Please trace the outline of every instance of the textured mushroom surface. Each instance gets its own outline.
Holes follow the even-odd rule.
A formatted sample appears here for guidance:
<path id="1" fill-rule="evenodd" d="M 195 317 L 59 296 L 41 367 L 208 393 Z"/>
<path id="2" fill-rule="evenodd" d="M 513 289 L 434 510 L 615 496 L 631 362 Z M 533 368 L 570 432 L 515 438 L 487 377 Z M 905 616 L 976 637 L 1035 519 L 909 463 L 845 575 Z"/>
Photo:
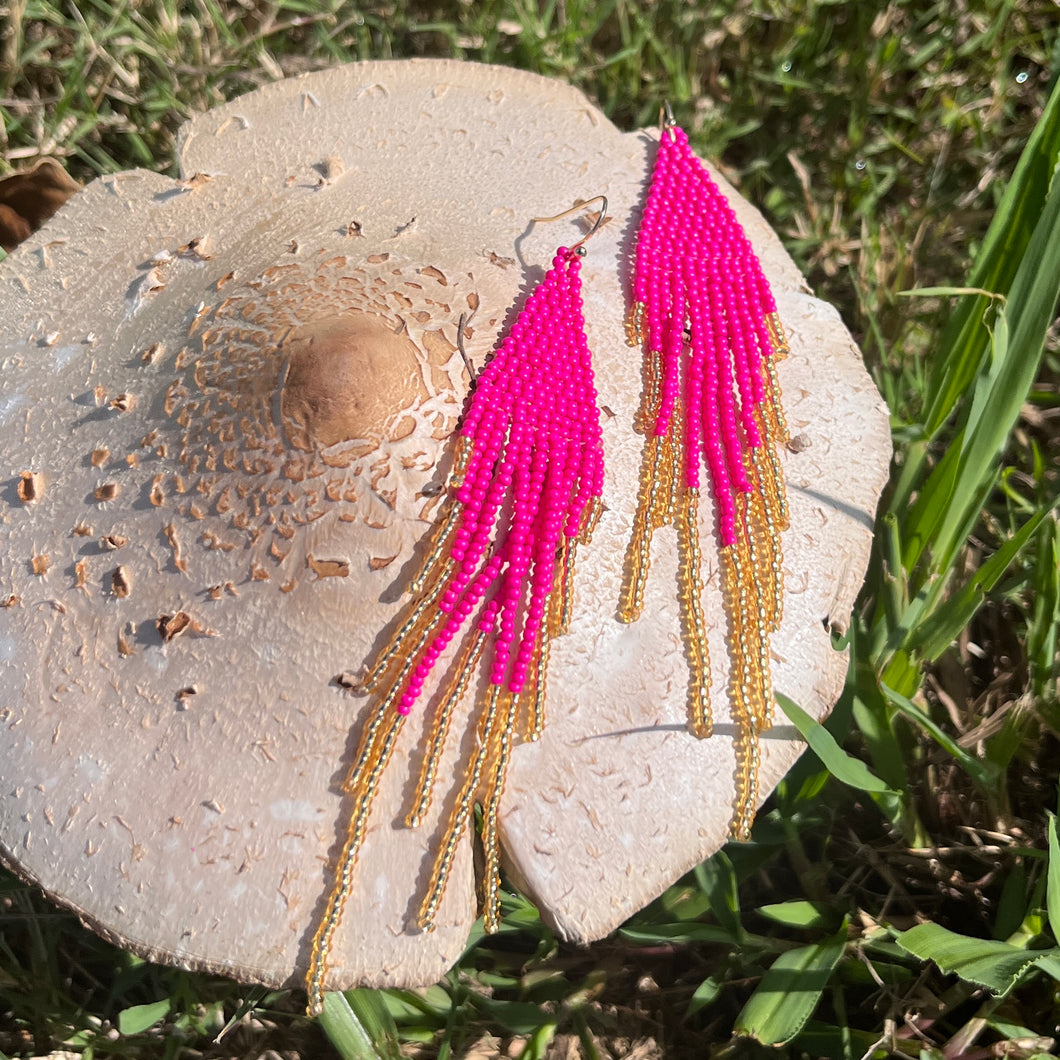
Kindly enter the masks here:
<path id="1" fill-rule="evenodd" d="M 672 531 L 658 531 L 642 619 L 626 627 L 615 617 L 642 442 L 631 426 L 641 393 L 640 353 L 624 345 L 626 267 L 653 155 L 653 132 L 622 134 L 570 86 L 506 69 L 447 62 L 361 63 L 272 85 L 191 121 L 180 138 L 181 181 L 137 171 L 95 181 L 0 266 L 0 603 L 0 850 L 7 861 L 106 935 L 151 958 L 272 984 L 297 981 L 326 892 L 346 804 L 338 789 L 368 703 L 350 686 L 402 606 L 401 594 L 443 494 L 452 432 L 470 381 L 559 244 L 579 237 L 574 221 L 528 227 L 528 219 L 606 193 L 612 218 L 591 242 L 582 273 L 607 456 L 604 513 L 591 546 L 579 552 L 573 628 L 553 645 L 545 736 L 515 751 L 501 818 L 509 869 L 565 937 L 585 941 L 605 934 L 724 841 L 732 806 L 734 758 L 725 702 L 725 620 L 710 560 L 706 602 L 715 675 L 716 736 L 699 742 L 687 733 Z M 891 454 L 886 412 L 834 310 L 809 296 L 795 267 L 758 214 L 735 195 L 734 205 L 758 250 L 792 343 L 780 373 L 794 445 L 784 456 L 793 524 L 785 536 L 786 614 L 773 643 L 775 687 L 822 717 L 842 688 L 846 659 L 830 647 L 829 627 L 843 626 L 864 573 L 875 506 Z M 426 721 L 421 709 L 406 728 L 384 779 L 332 959 L 332 985 L 432 983 L 459 956 L 475 913 L 470 842 L 463 845 L 433 934 L 409 928 L 446 799 L 416 831 L 402 825 Z M 802 751 L 790 727 L 780 723 L 763 739 L 763 797 Z M 468 731 L 443 765 L 450 787 L 474 735 Z"/>

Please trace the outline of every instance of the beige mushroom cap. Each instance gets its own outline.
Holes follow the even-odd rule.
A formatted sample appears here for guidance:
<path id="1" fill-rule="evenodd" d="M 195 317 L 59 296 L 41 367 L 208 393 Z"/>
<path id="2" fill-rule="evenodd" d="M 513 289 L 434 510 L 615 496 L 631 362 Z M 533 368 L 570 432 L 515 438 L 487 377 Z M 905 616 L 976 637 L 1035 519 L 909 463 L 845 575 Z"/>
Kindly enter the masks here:
<path id="1" fill-rule="evenodd" d="M 6 482 L 0 519 L 0 842 L 4 859 L 107 936 L 151 958 L 274 985 L 298 981 L 324 897 L 346 806 L 338 788 L 368 702 L 345 688 L 400 610 L 417 543 L 435 517 L 449 461 L 445 445 L 468 389 L 464 354 L 477 369 L 560 243 L 578 238 L 574 221 L 526 226 L 594 194 L 607 194 L 611 220 L 592 241 L 582 271 L 589 342 L 595 359 L 607 465 L 604 514 L 591 546 L 579 552 L 574 626 L 552 649 L 546 734 L 515 752 L 501 818 L 510 869 L 565 938 L 598 939 L 723 843 L 731 810 L 734 763 L 725 703 L 725 628 L 713 559 L 706 561 L 718 734 L 702 742 L 686 733 L 673 537 L 659 530 L 642 620 L 628 627 L 615 619 L 623 556 L 635 505 L 641 441 L 631 428 L 641 389 L 640 354 L 624 345 L 625 271 L 653 155 L 653 133 L 621 134 L 572 87 L 510 69 L 428 61 L 357 64 L 274 84 L 189 122 L 181 134 L 181 182 L 138 170 L 95 181 L 0 266 L 0 479 Z M 793 523 L 785 538 L 786 614 L 774 644 L 776 688 L 821 717 L 841 691 L 847 659 L 830 647 L 829 626 L 843 626 L 864 573 L 875 507 L 891 455 L 886 411 L 835 311 L 808 295 L 798 272 L 760 216 L 726 187 L 760 255 L 792 343 L 780 370 L 789 424 L 800 444 L 783 455 Z M 426 723 L 421 710 L 405 728 L 378 800 L 332 960 L 332 986 L 432 983 L 460 955 L 475 914 L 470 844 L 464 843 L 432 935 L 408 928 L 446 799 L 418 831 L 401 824 Z M 783 723 L 763 739 L 762 795 L 785 774 L 802 747 Z"/>

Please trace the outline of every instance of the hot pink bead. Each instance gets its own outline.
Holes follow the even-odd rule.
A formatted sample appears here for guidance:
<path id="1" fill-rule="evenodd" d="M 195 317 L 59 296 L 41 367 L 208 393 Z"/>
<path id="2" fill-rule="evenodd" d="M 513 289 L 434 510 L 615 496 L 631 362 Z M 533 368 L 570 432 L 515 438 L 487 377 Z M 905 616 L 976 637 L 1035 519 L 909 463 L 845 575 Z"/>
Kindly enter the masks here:
<path id="1" fill-rule="evenodd" d="M 531 292 L 521 313 L 479 376 L 460 429 L 472 446 L 462 484 L 453 491 L 462 508 L 449 553 L 455 567 L 436 605 L 449 615 L 424 647 L 396 708 L 406 714 L 418 701 L 439 658 L 468 619 L 494 637 L 489 677 L 514 692 L 521 690 L 535 652 L 545 603 L 554 583 L 557 547 L 561 535 L 578 521 L 589 499 L 601 495 L 603 462 L 598 407 L 582 312 L 578 254 L 560 247 L 543 281 Z"/>
<path id="2" fill-rule="evenodd" d="M 755 410 L 766 396 L 763 360 L 774 353 L 765 322 L 776 306 L 756 256 L 729 203 L 690 148 L 685 131 L 669 126 L 661 137 L 635 255 L 633 289 L 636 300 L 645 304 L 646 348 L 662 354 L 662 374 L 659 383 L 660 402 L 653 433 L 667 435 L 678 400 L 683 403 L 685 439 L 685 486 L 698 488 L 700 467 L 706 466 L 715 503 L 719 541 L 727 546 L 737 539 L 734 493 L 751 489 L 744 466 L 747 450 L 763 444 Z"/>

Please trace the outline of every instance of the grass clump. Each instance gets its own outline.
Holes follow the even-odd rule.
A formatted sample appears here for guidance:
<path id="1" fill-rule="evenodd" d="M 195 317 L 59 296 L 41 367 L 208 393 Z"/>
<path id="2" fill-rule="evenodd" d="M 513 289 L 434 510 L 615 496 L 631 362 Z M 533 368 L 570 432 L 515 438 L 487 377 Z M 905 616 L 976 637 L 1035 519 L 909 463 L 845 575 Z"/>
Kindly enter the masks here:
<path id="1" fill-rule="evenodd" d="M 333 996 L 320 1026 L 300 1016 L 301 998 L 152 966 L 108 947 L 9 876 L 0 884 L 0 1053 L 24 1057 L 71 1052 L 89 1057 L 712 1056 L 772 1054 L 831 1057 L 1040 1055 L 1054 1050 L 1060 968 L 1060 855 L 1048 811 L 1057 803 L 1057 630 L 1060 619 L 1060 528 L 1056 519 L 1058 382 L 1056 301 L 1060 278 L 1060 103 L 1054 2 L 865 3 L 830 0 L 611 0 L 341 3 L 145 0 L 129 5 L 10 0 L 0 62 L 5 166 L 52 153 L 82 179 L 136 165 L 171 166 L 175 131 L 187 116 L 280 76 L 354 59 L 444 55 L 512 65 L 575 82 L 622 128 L 654 123 L 664 97 L 697 143 L 769 217 L 821 296 L 835 303 L 861 344 L 892 411 L 897 458 L 881 510 L 868 584 L 851 626 L 848 688 L 824 730 L 784 705 L 814 746 L 776 791 L 747 844 L 730 846 L 668 891 L 609 941 L 576 953 L 559 945 L 529 904 L 509 895 L 501 935 L 474 939 L 459 966 L 430 991 L 358 991 Z"/>

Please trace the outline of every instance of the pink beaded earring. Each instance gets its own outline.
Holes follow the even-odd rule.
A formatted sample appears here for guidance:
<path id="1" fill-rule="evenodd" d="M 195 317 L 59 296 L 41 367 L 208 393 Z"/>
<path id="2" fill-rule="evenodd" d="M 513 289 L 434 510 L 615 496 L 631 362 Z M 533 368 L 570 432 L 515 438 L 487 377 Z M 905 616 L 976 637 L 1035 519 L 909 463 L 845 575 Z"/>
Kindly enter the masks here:
<path id="1" fill-rule="evenodd" d="M 375 659 L 362 683 L 378 699 L 344 785 L 354 804 L 327 905 L 314 937 L 306 982 L 310 1015 L 321 1012 L 329 950 L 352 885 L 352 874 L 381 775 L 388 764 L 405 716 L 428 696 L 426 686 L 454 641 L 446 678 L 432 696 L 434 714 L 407 825 L 418 826 L 430 806 L 433 785 L 455 709 L 482 671 L 477 744 L 437 852 L 418 917 L 421 928 L 431 930 L 460 840 L 480 803 L 485 867 L 480 889 L 487 933 L 499 927 L 499 805 L 515 735 L 534 740 L 543 730 L 545 681 L 551 639 L 565 631 L 570 615 L 576 547 L 588 543 L 601 510 L 603 470 L 600 418 L 581 305 L 580 259 L 585 242 L 605 220 L 607 199 L 599 196 L 544 221 L 554 221 L 599 200 L 602 208 L 590 232 L 570 248 L 560 247 L 543 281 L 534 289 L 508 334 L 478 378 L 458 434 L 448 505 L 436 525 L 422 570 L 409 588 L 415 597 L 394 637 Z"/>
<path id="2" fill-rule="evenodd" d="M 769 637 L 779 626 L 783 605 L 781 534 L 788 521 L 784 482 L 776 449 L 788 440 L 774 364 L 789 352 L 770 289 L 753 249 L 728 202 L 692 151 L 667 104 L 648 198 L 637 238 L 632 307 L 627 324 L 629 345 L 644 345 L 644 395 L 636 428 L 646 435 L 638 501 L 618 616 L 632 623 L 642 612 L 653 531 L 674 523 L 678 534 L 683 632 L 690 669 L 688 708 L 690 730 L 701 738 L 711 736 L 710 665 L 703 607 L 698 505 L 702 463 L 706 464 L 713 502 L 730 651 L 729 697 L 735 730 L 736 788 L 731 834 L 738 839 L 748 836 L 757 802 L 758 736 L 771 725 L 773 705 Z"/>

